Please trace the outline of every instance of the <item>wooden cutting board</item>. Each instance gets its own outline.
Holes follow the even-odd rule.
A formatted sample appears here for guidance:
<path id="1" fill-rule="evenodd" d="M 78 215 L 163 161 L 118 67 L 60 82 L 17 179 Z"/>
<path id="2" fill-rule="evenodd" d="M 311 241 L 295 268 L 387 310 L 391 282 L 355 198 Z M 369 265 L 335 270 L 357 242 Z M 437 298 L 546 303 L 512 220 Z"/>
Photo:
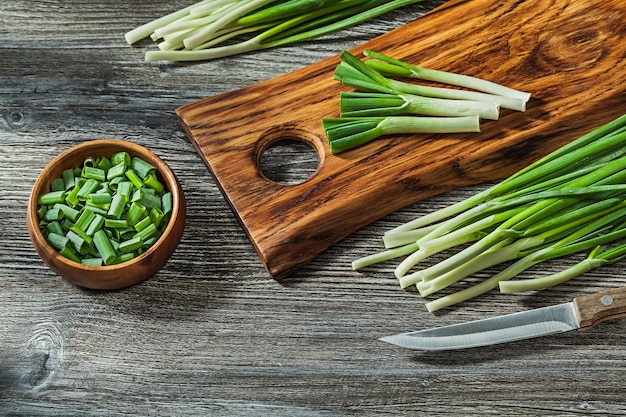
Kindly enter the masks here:
<path id="1" fill-rule="evenodd" d="M 276 280 L 286 276 L 352 232 L 390 213 L 425 198 L 463 186 L 500 179 L 571 140 L 625 113 L 626 2 L 622 0 L 591 2 L 572 0 L 452 0 L 418 19 L 350 51 L 359 55 L 367 48 L 426 67 L 477 76 L 532 93 L 526 113 L 504 110 L 499 121 L 483 121 L 481 133 L 445 135 L 411 135 L 383 138 L 355 150 L 331 156 L 321 125 L 322 118 L 338 116 L 339 92 L 348 90 L 333 80 L 333 71 L 339 61 L 337 56 L 250 87 L 202 99 L 175 109 L 180 122 L 248 235 L 266 269 Z M 311 145 L 319 153 L 319 168 L 308 181 L 295 185 L 282 185 L 268 180 L 259 168 L 259 160 L 265 149 L 277 140 L 294 137 Z"/>

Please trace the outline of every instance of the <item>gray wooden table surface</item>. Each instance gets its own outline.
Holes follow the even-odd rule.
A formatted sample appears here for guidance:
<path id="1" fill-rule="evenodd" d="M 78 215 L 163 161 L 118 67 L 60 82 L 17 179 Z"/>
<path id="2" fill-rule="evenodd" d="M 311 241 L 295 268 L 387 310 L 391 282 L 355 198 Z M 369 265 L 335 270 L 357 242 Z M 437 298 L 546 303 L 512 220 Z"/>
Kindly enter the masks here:
<path id="1" fill-rule="evenodd" d="M 575 296 L 626 284 L 623 263 L 611 266 L 542 293 L 510 297 L 493 292 L 436 315 L 427 312 L 417 293 L 400 289 L 392 273 L 394 264 L 384 264 L 361 273 L 350 270 L 350 261 L 379 249 L 382 231 L 478 191 L 487 185 L 479 185 L 441 195 L 394 213 L 350 236 L 280 283 L 270 278 L 172 112 L 177 106 L 211 95 L 251 85 L 329 57 L 415 19 L 442 1 L 410 6 L 354 28 L 304 44 L 210 62 L 190 64 L 144 63 L 143 52 L 153 44 L 129 47 L 122 37 L 127 30 L 182 6 L 186 2 L 69 0 L 37 1 L 4 0 L 0 9 L 0 396 L 0 416 L 284 416 L 412 415 L 435 416 L 557 416 L 626 414 L 626 320 L 605 323 L 588 333 L 573 332 L 516 343 L 458 352 L 422 353 L 393 347 L 377 340 L 381 336 L 564 302 Z M 100 292 L 77 288 L 52 273 L 38 257 L 28 238 L 25 216 L 27 200 L 36 176 L 54 156 L 71 146 L 96 138 L 119 138 L 145 145 L 161 156 L 178 175 L 187 198 L 188 220 L 182 241 L 165 268 L 141 284 L 120 291 Z M 562 260 L 527 272 L 528 276 L 559 270 Z"/>

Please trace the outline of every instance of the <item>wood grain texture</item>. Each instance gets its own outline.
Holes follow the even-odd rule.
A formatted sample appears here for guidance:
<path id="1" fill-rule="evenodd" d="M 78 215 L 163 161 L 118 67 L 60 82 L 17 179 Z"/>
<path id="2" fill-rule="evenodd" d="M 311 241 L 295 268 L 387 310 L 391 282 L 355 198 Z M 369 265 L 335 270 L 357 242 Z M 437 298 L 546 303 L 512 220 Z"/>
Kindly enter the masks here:
<path id="1" fill-rule="evenodd" d="M 488 0 L 460 0 L 447 3 L 422 18 L 352 49 L 356 55 L 369 48 L 418 65 L 477 76 L 533 93 L 526 113 L 504 112 L 499 121 L 482 123 L 482 133 L 470 134 L 405 136 L 382 139 L 356 150 L 331 156 L 320 124 L 323 117 L 337 117 L 340 87 L 331 74 L 339 60 L 336 56 L 274 79 L 239 90 L 203 99 L 178 108 L 176 112 L 189 136 L 233 209 L 267 269 L 276 279 L 286 276 L 356 230 L 392 212 L 430 196 L 464 186 L 502 178 L 557 147 L 626 112 L 625 62 L 626 8 L 622 0 L 610 0 L 595 4 L 565 0 L 504 1 L 495 3 Z M 316 173 L 307 181 L 297 185 L 284 185 L 268 180 L 259 168 L 258 159 L 272 142 L 284 137 L 297 138 L 310 144 L 319 153 L 319 165 Z"/>
<path id="2" fill-rule="evenodd" d="M 577 312 L 581 330 L 588 330 L 605 321 L 610 320 L 618 319 L 626 316 L 626 288 L 619 288 L 604 291 L 599 293 L 578 297 L 574 301 L 574 305 Z"/>
<path id="3" fill-rule="evenodd" d="M 130 48 L 123 40 L 123 32 L 189 2 L 157 0 L 78 0 L 46 1 L 4 0 L 0 12 L 0 270 L 0 417 L 238 417 L 454 416 L 487 417 L 524 417 L 625 416 L 626 364 L 626 320 L 608 321 L 588 332 L 572 332 L 524 342 L 461 352 L 422 354 L 395 348 L 376 339 L 385 335 L 460 322 L 570 301 L 573 297 L 626 285 L 623 262 L 585 274 L 580 279 L 537 293 L 514 296 L 492 292 L 433 316 L 424 309 L 425 301 L 413 292 L 401 290 L 393 276 L 394 262 L 355 272 L 350 269 L 352 259 L 380 250 L 383 231 L 484 189 L 488 184 L 464 187 L 412 204 L 358 230 L 280 282 L 270 277 L 174 114 L 174 109 L 196 100 L 253 85 L 324 60 L 414 20 L 443 1 L 431 1 L 408 7 L 350 30 L 299 45 L 216 61 L 191 64 L 143 63 L 143 52 L 154 47 L 149 41 Z M 187 221 L 182 240 L 167 264 L 152 277 L 135 286 L 117 291 L 81 290 L 50 271 L 36 253 L 28 237 L 26 210 L 30 192 L 40 172 L 52 158 L 75 144 L 102 137 L 125 139 L 149 147 L 175 171 L 187 199 Z M 556 272 L 575 261 L 563 258 L 540 265 L 521 276 L 527 279 Z M 302 167 L 285 157 L 278 165 L 289 165 L 298 175 Z"/>

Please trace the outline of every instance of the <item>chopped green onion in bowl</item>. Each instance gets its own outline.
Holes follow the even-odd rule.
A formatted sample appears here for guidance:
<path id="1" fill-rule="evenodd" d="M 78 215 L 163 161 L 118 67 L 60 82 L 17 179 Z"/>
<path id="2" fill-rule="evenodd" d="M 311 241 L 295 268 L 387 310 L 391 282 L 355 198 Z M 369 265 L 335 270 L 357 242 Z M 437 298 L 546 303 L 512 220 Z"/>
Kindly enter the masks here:
<path id="1" fill-rule="evenodd" d="M 36 251 L 46 265 L 54 272 L 73 284 L 90 289 L 118 289 L 133 285 L 153 275 L 166 264 L 182 238 L 186 220 L 186 203 L 182 188 L 174 173 L 162 159 L 145 147 L 125 140 L 102 139 L 85 142 L 68 149 L 49 162 L 35 181 L 27 206 L 27 220 L 29 235 Z M 114 240 L 115 235 L 125 235 L 124 239 Z M 160 206 L 163 216 L 153 208 Z M 160 203 L 155 197 L 161 195 Z"/>
<path id="2" fill-rule="evenodd" d="M 101 266 L 128 261 L 141 254 L 157 240 L 166 228 L 172 209 L 172 195 L 157 178 L 155 167 L 138 157 L 131 157 L 125 150 L 114 154 L 109 158 L 105 156 L 87 157 L 81 166 L 66 169 L 61 177 L 53 180 L 51 191 L 38 196 L 38 214 L 41 219 L 39 227 L 50 244 L 64 256 L 74 261 L 94 266 Z"/>

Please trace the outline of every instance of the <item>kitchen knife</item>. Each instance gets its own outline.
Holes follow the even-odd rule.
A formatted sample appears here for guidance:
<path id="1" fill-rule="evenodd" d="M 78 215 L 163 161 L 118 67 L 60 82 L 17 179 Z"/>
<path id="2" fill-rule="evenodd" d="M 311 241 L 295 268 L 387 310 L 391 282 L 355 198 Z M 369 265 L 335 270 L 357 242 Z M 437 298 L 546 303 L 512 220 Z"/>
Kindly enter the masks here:
<path id="1" fill-rule="evenodd" d="M 571 302 L 490 318 L 441 327 L 383 337 L 380 340 L 405 348 L 430 351 L 459 349 L 483 346 L 526 339 L 573 330 L 586 331 L 604 321 L 626 316 L 626 287 L 623 287 L 574 298 Z"/>

